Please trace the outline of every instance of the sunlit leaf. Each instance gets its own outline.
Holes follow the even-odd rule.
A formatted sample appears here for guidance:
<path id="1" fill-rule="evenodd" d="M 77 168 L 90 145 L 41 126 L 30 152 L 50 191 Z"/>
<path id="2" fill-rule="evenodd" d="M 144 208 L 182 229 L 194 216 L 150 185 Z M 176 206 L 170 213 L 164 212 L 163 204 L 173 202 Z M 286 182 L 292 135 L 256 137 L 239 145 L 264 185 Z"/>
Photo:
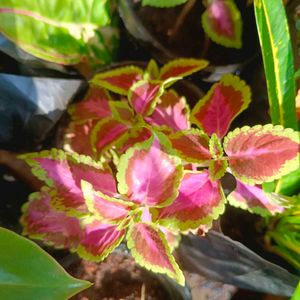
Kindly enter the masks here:
<path id="1" fill-rule="evenodd" d="M 130 88 L 134 83 L 142 79 L 143 70 L 135 66 L 128 66 L 119 68 L 110 71 L 99 73 L 94 76 L 91 81 L 91 85 L 98 86 L 102 87 L 118 94 L 127 95 Z"/>
<path id="2" fill-rule="evenodd" d="M 245 183 L 252 184 L 258 184 L 267 181 L 271 181 L 280 177 L 298 168 L 300 156 L 299 149 L 300 139 L 299 132 L 296 132 L 291 129 L 285 129 L 279 125 L 275 126 L 269 124 L 264 126 L 258 125 L 251 128 L 247 126 L 240 129 L 238 128 L 226 136 L 224 142 L 224 149 L 229 158 L 228 162 L 232 173 L 240 180 Z"/>
<path id="3" fill-rule="evenodd" d="M 171 61 L 163 66 L 161 69 L 158 80 L 163 80 L 174 79 L 175 81 L 179 79 L 192 74 L 203 69 L 208 66 L 208 61 L 188 58 L 179 58 L 181 59 L 176 59 Z"/>
<path id="4" fill-rule="evenodd" d="M 0 6 L 0 29 L 3 34 L 13 41 L 20 47 L 31 54 L 40 58 L 46 60 L 61 64 L 76 64 L 81 62 L 88 63 L 93 66 L 110 63 L 116 49 L 118 37 L 118 32 L 113 20 L 113 7 L 108 0 L 82 0 L 74 6 L 73 0 L 52 0 L 50 6 L 47 1 L 35 0 L 36 1 L 26 0 L 2 0 Z"/>
<path id="5" fill-rule="evenodd" d="M 217 180 L 223 177 L 225 173 L 228 166 L 228 162 L 225 160 L 221 160 L 221 159 L 219 160 L 211 160 L 209 164 L 209 170 L 210 178 L 213 180 Z"/>
<path id="6" fill-rule="evenodd" d="M 136 261 L 141 265 L 148 269 L 157 273 L 163 273 L 176 280 L 179 284 L 184 285 L 185 280 L 183 275 L 169 249 L 167 242 L 163 233 L 152 224 L 142 223 L 138 223 L 131 226 L 128 232 L 127 237 L 127 245 Z"/>
<path id="7" fill-rule="evenodd" d="M 23 159 L 32 167 L 32 173 L 49 186 L 55 188 L 56 194 L 52 202 L 53 206 L 60 210 L 66 211 L 70 215 L 87 214 L 87 209 L 81 188 L 81 180 L 85 180 L 91 183 L 96 190 L 99 190 L 109 195 L 114 195 L 116 192 L 116 182 L 109 167 L 103 166 L 99 163 L 94 161 L 88 157 L 74 153 L 67 153 L 53 148 L 51 151 L 43 151 L 39 153 L 32 153 L 20 156 Z"/>
<path id="8" fill-rule="evenodd" d="M 237 180 L 237 184 L 235 190 L 228 195 L 227 198 L 230 204 L 234 206 L 242 208 L 254 213 L 261 214 L 259 215 L 265 216 L 272 215 L 278 213 L 282 213 L 285 208 L 279 205 L 272 200 L 271 194 L 266 193 L 262 190 L 260 186 L 254 185 L 256 186 L 251 186 L 243 183 Z"/>
<path id="9" fill-rule="evenodd" d="M 8 300 L 30 300 L 34 299 L 45 300 L 57 300 L 68 299 L 82 290 L 88 288 L 91 284 L 88 282 L 76 279 L 67 274 L 61 266 L 49 255 L 34 243 L 4 228 L 0 228 L 0 263 L 1 267 L 0 284 L 0 298 Z"/>
<path id="10" fill-rule="evenodd" d="M 145 118 L 150 125 L 161 126 L 167 126 L 172 131 L 184 130 L 190 128 L 189 119 L 189 108 L 184 97 L 179 97 L 174 90 L 170 90 L 164 92 L 159 98 L 157 102 L 156 106 L 153 112 L 150 116 Z"/>
<path id="11" fill-rule="evenodd" d="M 209 135 L 216 133 L 219 138 L 223 138 L 227 132 L 230 125 L 237 115 L 248 107 L 251 100 L 251 93 L 249 88 L 244 81 L 235 76 L 230 74 L 226 74 L 221 78 L 220 82 L 214 84 L 207 94 L 201 99 L 199 101 L 193 109 L 191 118 L 192 122 L 196 124 L 201 128 Z"/>
<path id="12" fill-rule="evenodd" d="M 211 225 L 211 222 L 224 212 L 224 206 L 225 198 L 219 181 L 211 181 L 209 177 L 209 172 L 207 170 L 200 172 L 186 171 L 179 188 L 179 195 L 172 204 L 166 207 L 152 210 L 154 216 L 154 220 L 158 220 L 159 224 L 175 230 L 182 230 L 195 229 L 204 224 Z"/>
<path id="13" fill-rule="evenodd" d="M 160 82 L 153 81 L 149 81 L 141 80 L 134 84 L 130 89 L 128 95 L 128 100 L 129 102 L 136 112 L 136 113 L 144 116 L 148 115 L 152 113 L 155 107 L 156 103 L 158 97 L 162 94 L 163 90 Z"/>
<path id="14" fill-rule="evenodd" d="M 233 0 L 213 0 L 208 2 L 208 6 L 206 10 L 202 16 L 202 24 L 205 31 L 208 36 L 215 42 L 227 47 L 242 48 L 242 22 L 241 15 L 238 9 Z"/>
<path id="15" fill-rule="evenodd" d="M 188 1 L 189 0 L 142 0 L 142 5 L 147 5 L 155 7 L 165 8 L 166 7 L 172 7 L 183 4 L 184 3 Z"/>
<path id="16" fill-rule="evenodd" d="M 184 160 L 188 162 L 197 162 L 199 163 L 210 160 L 212 156 L 211 155 L 209 149 L 209 136 L 202 131 L 195 129 L 186 130 L 178 131 L 175 133 L 168 136 L 169 139 L 172 145 L 173 149 L 175 149 L 178 156 Z"/>
<path id="17" fill-rule="evenodd" d="M 80 256 L 86 259 L 93 261 L 101 261 L 107 257 L 121 242 L 124 238 L 125 232 L 124 230 L 118 230 L 116 225 L 112 225 L 104 224 L 95 220 L 91 220 L 93 221 L 88 221 L 82 224 L 84 236 L 78 249 L 77 252 Z"/>
<path id="18" fill-rule="evenodd" d="M 129 149 L 125 154 L 121 156 L 117 174 L 118 184 L 118 189 L 120 193 L 128 196 L 132 202 L 149 206 L 165 206 L 169 204 L 174 200 L 178 193 L 177 188 L 179 186 L 182 175 L 182 165 L 178 159 L 169 155 L 165 152 L 163 147 L 156 138 L 152 138 Z"/>
<path id="19" fill-rule="evenodd" d="M 91 184 L 83 180 L 81 183 L 83 194 L 86 201 L 87 206 L 89 210 L 93 215 L 96 218 L 100 221 L 107 223 L 113 224 L 117 224 L 121 221 L 128 216 L 128 213 L 132 204 L 128 202 L 115 198 L 111 197 L 100 192 L 94 190 Z"/>

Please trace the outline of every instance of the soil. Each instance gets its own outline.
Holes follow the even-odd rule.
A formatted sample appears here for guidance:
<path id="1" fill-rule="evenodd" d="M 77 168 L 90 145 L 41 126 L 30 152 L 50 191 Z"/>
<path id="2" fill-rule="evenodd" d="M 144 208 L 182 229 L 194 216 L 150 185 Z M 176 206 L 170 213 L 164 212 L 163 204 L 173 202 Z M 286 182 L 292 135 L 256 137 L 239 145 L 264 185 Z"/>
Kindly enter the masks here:
<path id="1" fill-rule="evenodd" d="M 196 1 L 190 0 L 191 5 L 191 9 L 186 13 L 185 17 L 182 17 L 184 11 L 189 4 L 188 3 L 171 8 L 156 8 L 148 6 L 141 6 L 140 1 L 135 1 L 134 8 L 143 25 L 165 48 L 169 50 L 177 56 L 186 57 L 199 57 L 208 59 L 212 65 L 223 65 L 242 62 L 254 56 L 258 53 L 258 42 L 254 15 L 252 6 L 248 6 L 245 0 L 239 1 L 235 1 L 241 13 L 243 22 L 243 46 L 241 49 L 227 48 L 219 45 L 213 42 L 207 37 L 202 28 L 201 20 L 201 16 L 205 9 L 201 1 Z"/>
<path id="2" fill-rule="evenodd" d="M 93 286 L 86 290 L 71 298 L 73 300 L 117 300 L 121 299 L 128 300 L 136 300 L 140 299 L 147 300 L 172 300 L 163 286 L 152 274 L 141 268 L 136 265 L 132 257 L 129 256 L 120 252 L 116 252 L 112 254 L 100 264 L 95 263 L 82 260 L 78 261 L 70 266 L 67 270 L 70 274 L 78 278 L 86 280 L 94 283 Z"/>

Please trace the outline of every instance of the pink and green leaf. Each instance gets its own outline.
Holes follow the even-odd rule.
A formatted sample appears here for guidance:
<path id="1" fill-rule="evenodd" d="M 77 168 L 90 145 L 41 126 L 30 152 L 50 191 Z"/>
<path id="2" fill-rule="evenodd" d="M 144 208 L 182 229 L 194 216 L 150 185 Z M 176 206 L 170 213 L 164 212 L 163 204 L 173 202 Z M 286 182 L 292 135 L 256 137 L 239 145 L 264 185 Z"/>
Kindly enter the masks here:
<path id="1" fill-rule="evenodd" d="M 93 87 L 89 89 L 89 90 L 83 101 L 71 105 L 68 111 L 73 121 L 85 121 L 93 119 L 97 119 L 98 120 L 106 117 L 111 116 L 111 110 L 109 106 L 109 101 L 111 100 L 110 96 L 107 91 L 102 88 L 97 87 Z"/>
<path id="2" fill-rule="evenodd" d="M 131 209 L 132 203 L 116 198 L 109 196 L 104 194 L 99 191 L 95 191 L 93 187 L 89 182 L 82 180 L 81 182 L 81 186 L 84 198 L 86 202 L 88 209 L 98 221 L 111 224 L 117 224 L 127 217 L 129 212 Z"/>
<path id="3" fill-rule="evenodd" d="M 281 213 L 284 211 L 284 207 L 273 201 L 271 194 L 264 192 L 261 187 L 257 185 L 253 186 L 245 184 L 237 180 L 237 184 L 235 190 L 227 196 L 228 202 L 232 205 L 249 211 L 253 213 L 256 213 L 263 216 L 263 217 L 276 214 L 277 213 Z"/>
<path id="4" fill-rule="evenodd" d="M 220 181 L 211 181 L 208 170 L 204 170 L 203 172 L 198 172 L 186 171 L 179 188 L 179 195 L 171 205 L 160 209 L 156 208 L 152 208 L 153 218 L 154 221 L 158 221 L 160 225 L 164 226 L 173 230 L 179 230 L 184 231 L 197 228 L 201 225 L 211 225 L 212 221 L 218 218 L 224 211 L 225 198 Z"/>
<path id="5" fill-rule="evenodd" d="M 20 220 L 23 227 L 23 234 L 27 235 L 34 239 L 38 239 L 49 245 L 51 245 L 57 248 L 68 248 L 74 251 L 78 246 L 83 235 L 81 229 L 79 220 L 74 217 L 67 216 L 62 212 L 54 210 L 51 205 L 51 198 L 55 194 L 55 190 L 45 187 L 39 192 L 32 193 L 29 197 L 29 201 L 22 208 L 23 215 Z"/>
<path id="6" fill-rule="evenodd" d="M 117 171 L 118 189 L 121 194 L 127 195 L 131 202 L 142 204 L 149 206 L 158 206 L 160 207 L 168 205 L 175 199 L 178 193 L 178 188 L 182 176 L 183 168 L 179 159 L 171 156 L 166 153 L 163 147 L 156 138 L 153 137 L 142 143 L 137 144 L 132 148 L 128 149 L 126 153 L 121 156 Z"/>
<path id="7" fill-rule="evenodd" d="M 131 105 L 137 114 L 144 116 L 148 115 L 152 113 L 155 107 L 158 98 L 163 92 L 162 84 L 158 81 L 151 81 L 141 80 L 134 84 L 130 89 L 128 95 L 128 100 Z"/>
<path id="8" fill-rule="evenodd" d="M 178 80 L 184 77 L 192 74 L 203 69 L 208 66 L 208 61 L 204 60 L 195 59 L 189 58 L 182 58 L 174 60 L 173 60 L 163 66 L 160 71 L 159 77 L 158 79 L 162 81 L 167 81 L 172 80 L 171 82 L 173 83 Z"/>
<path id="9" fill-rule="evenodd" d="M 155 126 L 165 126 L 174 132 L 180 130 L 185 130 L 190 128 L 189 119 L 189 108 L 184 97 L 179 97 L 174 90 L 170 90 L 164 92 L 159 98 L 157 102 L 156 106 L 153 112 L 150 116 L 145 118 L 148 123 Z"/>
<path id="10" fill-rule="evenodd" d="M 118 230 L 116 225 L 104 224 L 96 220 L 87 220 L 86 222 L 82 222 L 83 237 L 79 246 L 77 252 L 82 258 L 97 262 L 101 261 L 107 257 L 122 241 L 125 235 L 125 230 Z"/>
<path id="11" fill-rule="evenodd" d="M 91 134 L 91 142 L 94 152 L 100 155 L 107 150 L 126 138 L 130 125 L 126 124 L 115 119 L 110 117 L 102 120 L 97 123 L 94 127 Z"/>
<path id="12" fill-rule="evenodd" d="M 246 126 L 242 128 L 238 128 L 226 136 L 224 140 L 224 149 L 228 157 L 229 166 L 234 176 L 241 181 L 252 185 L 274 180 L 279 178 L 299 168 L 300 154 L 300 133 L 290 129 L 285 129 L 279 125 L 275 126 L 269 124 L 264 126 L 260 125 L 252 127 Z"/>
<path id="13" fill-rule="evenodd" d="M 221 45 L 228 47 L 241 48 L 242 46 L 242 22 L 241 15 L 238 9 L 233 0 L 212 0 L 205 11 L 202 16 L 202 25 L 204 30 L 209 37 L 215 42 Z"/>
<path id="14" fill-rule="evenodd" d="M 168 246 L 170 249 L 171 253 L 176 249 L 177 249 L 179 245 L 181 240 L 181 236 L 180 232 L 174 232 L 170 230 L 165 227 L 161 226 L 158 226 L 158 228 L 164 235 L 167 241 Z"/>
<path id="15" fill-rule="evenodd" d="M 247 108 L 251 100 L 251 93 L 250 89 L 243 80 L 236 76 L 229 74 L 225 74 L 219 82 L 213 85 L 209 91 L 195 106 L 192 111 L 191 121 L 197 125 L 209 135 L 216 133 L 220 139 L 224 137 L 228 130 L 230 125 L 237 115 Z"/>
<path id="16" fill-rule="evenodd" d="M 133 84 L 138 81 L 142 79 L 143 74 L 143 70 L 135 66 L 128 66 L 124 67 L 101 73 L 95 75 L 90 82 L 92 86 L 97 86 L 102 87 L 111 91 L 122 95 L 126 95 Z"/>
<path id="17" fill-rule="evenodd" d="M 91 139 L 91 133 L 94 127 L 98 121 L 96 120 L 88 120 L 82 123 L 72 122 L 69 124 L 64 134 L 64 148 L 66 151 L 79 153 L 85 155 L 95 158 L 95 154 L 92 148 Z"/>
<path id="18" fill-rule="evenodd" d="M 186 130 L 178 131 L 175 133 L 168 136 L 173 148 L 176 152 L 179 157 L 187 162 L 196 163 L 201 163 L 207 161 L 211 159 L 211 155 L 209 149 L 209 138 L 207 134 L 197 129 Z"/>
<path id="19" fill-rule="evenodd" d="M 56 194 L 51 203 L 56 209 L 65 211 L 70 215 L 76 216 L 89 213 L 88 212 L 81 188 L 81 180 L 85 180 L 89 182 L 94 186 L 95 190 L 99 190 L 104 193 L 110 195 L 116 195 L 116 183 L 114 177 L 110 168 L 94 161 L 89 157 L 72 153 L 65 152 L 61 150 L 53 149 L 50 151 L 43 151 L 39 153 L 33 153 L 20 156 L 22 158 L 32 167 L 32 171 L 35 176 L 46 183 L 48 186 L 56 189 Z"/>
<path id="20" fill-rule="evenodd" d="M 138 223 L 131 226 L 127 234 L 127 244 L 135 260 L 142 266 L 154 272 L 159 273 L 163 273 L 176 280 L 179 284 L 184 285 L 185 280 L 183 274 L 179 268 L 174 258 L 171 253 L 164 235 L 159 229 L 152 224 L 144 223 Z"/>
<path id="21" fill-rule="evenodd" d="M 211 180 L 215 181 L 223 177 L 226 172 L 226 170 L 228 166 L 228 161 L 219 159 L 221 160 L 216 159 L 218 160 L 211 160 L 209 164 L 209 173 Z"/>

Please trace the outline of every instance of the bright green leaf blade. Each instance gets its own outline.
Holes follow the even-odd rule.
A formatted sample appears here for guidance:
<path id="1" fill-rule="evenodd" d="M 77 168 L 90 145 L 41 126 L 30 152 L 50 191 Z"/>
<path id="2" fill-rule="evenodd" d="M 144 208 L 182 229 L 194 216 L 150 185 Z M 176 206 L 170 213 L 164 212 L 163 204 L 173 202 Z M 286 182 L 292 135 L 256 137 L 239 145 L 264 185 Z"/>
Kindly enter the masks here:
<path id="1" fill-rule="evenodd" d="M 292 300 L 300 300 L 300 283 L 299 283 L 296 289 L 294 294 L 291 299 Z"/>
<path id="2" fill-rule="evenodd" d="M 189 0 L 142 0 L 142 5 L 148 5 L 150 6 L 163 8 L 166 7 L 172 7 L 183 4 L 184 3 L 188 1 Z"/>
<path id="3" fill-rule="evenodd" d="M 77 1 L 75 6 L 73 0 L 53 0 L 49 1 L 39 0 L 0 0 L 0 32 L 13 41 L 24 50 L 39 58 L 63 64 L 74 64 L 79 62 L 86 58 L 93 64 L 109 63 L 111 60 L 111 56 L 115 49 L 116 29 L 108 28 L 113 25 L 110 1 L 106 0 L 85 0 Z"/>
<path id="4" fill-rule="evenodd" d="M 276 190 L 275 191 L 276 193 L 288 196 L 292 196 L 300 193 L 300 161 L 299 163 L 299 168 L 295 171 L 287 175 L 282 177 L 278 182 L 276 186 Z"/>
<path id="5" fill-rule="evenodd" d="M 24 238 L 4 228 L 0 228 L 0 299 L 11 300 L 31 300 L 35 299 L 44 300 L 65 300 L 82 290 L 87 288 L 91 285 L 89 282 L 76 279 L 67 274 L 61 266 L 49 255 L 31 241 Z"/>
<path id="6" fill-rule="evenodd" d="M 295 93 L 294 70 L 293 55 L 286 15 L 282 0 L 255 0 L 254 3 L 256 19 L 264 63 L 265 71 L 267 82 L 269 100 L 271 111 L 272 123 L 275 125 L 280 124 L 286 127 L 297 129 L 297 123 L 295 105 Z"/>

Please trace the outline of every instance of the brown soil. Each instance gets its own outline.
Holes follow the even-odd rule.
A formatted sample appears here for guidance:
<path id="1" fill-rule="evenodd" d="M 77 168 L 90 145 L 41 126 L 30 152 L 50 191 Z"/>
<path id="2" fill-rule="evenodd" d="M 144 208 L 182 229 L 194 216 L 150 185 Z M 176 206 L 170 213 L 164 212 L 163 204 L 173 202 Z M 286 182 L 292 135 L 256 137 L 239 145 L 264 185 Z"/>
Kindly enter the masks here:
<path id="1" fill-rule="evenodd" d="M 75 263 L 70 266 L 67 271 L 77 278 L 87 280 L 93 283 L 93 286 L 86 290 L 71 298 L 73 300 L 117 300 L 121 299 L 132 300 L 136 300 L 140 299 L 147 300 L 166 300 L 170 299 L 167 292 L 158 280 L 145 270 L 137 266 L 132 258 L 120 252 L 113 253 L 103 262 L 98 264 L 82 260 Z"/>

